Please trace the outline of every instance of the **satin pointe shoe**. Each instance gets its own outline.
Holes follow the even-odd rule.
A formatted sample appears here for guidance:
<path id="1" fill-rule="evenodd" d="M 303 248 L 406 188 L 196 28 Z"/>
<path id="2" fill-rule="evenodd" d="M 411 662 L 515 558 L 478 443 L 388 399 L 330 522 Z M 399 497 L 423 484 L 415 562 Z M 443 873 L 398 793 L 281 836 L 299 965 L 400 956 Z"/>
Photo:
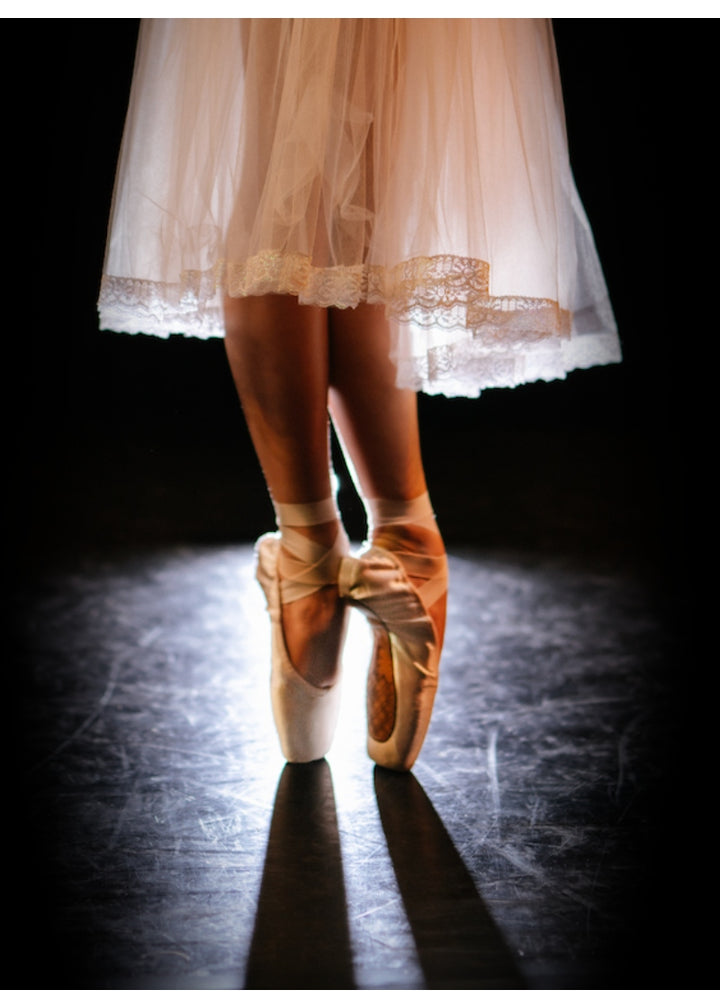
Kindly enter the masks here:
<path id="1" fill-rule="evenodd" d="M 357 557 L 349 557 L 342 561 L 339 578 L 340 595 L 364 611 L 371 625 L 374 641 L 367 686 L 368 722 L 367 751 L 375 763 L 388 769 L 406 771 L 412 767 L 422 747 L 430 721 L 437 688 L 441 647 L 438 632 L 429 613 L 430 608 L 447 592 L 448 577 L 446 555 L 434 556 L 408 551 L 405 547 L 392 550 L 371 544 Z M 410 502 L 370 502 L 376 524 L 382 526 L 385 541 L 396 525 L 399 543 L 401 530 L 414 524 L 437 529 L 429 498 L 426 494 Z M 420 582 L 418 587 L 410 581 L 411 577 Z"/>
<path id="2" fill-rule="evenodd" d="M 335 543 L 330 550 L 283 525 L 310 525 L 338 519 L 333 501 L 297 505 L 275 504 L 282 533 L 267 533 L 256 542 L 256 577 L 264 593 L 271 622 L 271 701 L 274 720 L 283 755 L 289 763 L 307 763 L 323 758 L 332 744 L 340 707 L 340 687 L 339 674 L 331 687 L 319 687 L 307 681 L 293 666 L 288 655 L 282 620 L 282 604 L 308 595 L 326 585 L 336 583 L 339 564 L 349 547 L 346 535 L 341 525 Z M 344 634 L 343 629 L 335 660 L 339 664 Z"/>

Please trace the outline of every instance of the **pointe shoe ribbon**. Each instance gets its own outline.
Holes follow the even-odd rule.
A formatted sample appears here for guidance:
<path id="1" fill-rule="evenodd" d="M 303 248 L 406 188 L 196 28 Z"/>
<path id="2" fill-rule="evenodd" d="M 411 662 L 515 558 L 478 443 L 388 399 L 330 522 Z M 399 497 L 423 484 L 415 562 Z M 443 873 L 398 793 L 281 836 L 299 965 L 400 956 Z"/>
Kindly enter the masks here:
<path id="1" fill-rule="evenodd" d="M 399 561 L 393 554 L 381 547 L 371 546 L 360 557 L 347 556 L 342 560 L 338 577 L 339 595 L 366 610 L 381 623 L 393 639 L 393 649 L 404 654 L 406 660 L 427 680 L 437 680 L 437 650 L 434 627 L 421 598 Z"/>
<path id="2" fill-rule="evenodd" d="M 368 719 L 367 752 L 376 764 L 394 770 L 405 771 L 411 768 L 422 746 L 430 719 L 438 682 L 439 652 L 434 627 L 420 595 L 410 581 L 399 560 L 383 547 L 372 546 L 357 558 L 349 557 L 342 561 L 339 576 L 339 594 L 364 610 L 373 628 L 375 647 L 368 678 Z M 382 653 L 389 655 L 392 679 L 390 686 L 394 694 L 389 730 L 379 732 L 371 712 L 379 661 Z"/>
<path id="3" fill-rule="evenodd" d="M 261 538 L 256 545 L 256 576 L 264 592 L 272 629 L 271 700 L 274 719 L 283 755 L 289 763 L 306 763 L 322 758 L 331 746 L 339 713 L 340 695 L 340 683 L 328 688 L 316 687 L 300 676 L 291 663 L 286 649 L 282 625 L 278 571 L 279 535 L 270 533 Z"/>

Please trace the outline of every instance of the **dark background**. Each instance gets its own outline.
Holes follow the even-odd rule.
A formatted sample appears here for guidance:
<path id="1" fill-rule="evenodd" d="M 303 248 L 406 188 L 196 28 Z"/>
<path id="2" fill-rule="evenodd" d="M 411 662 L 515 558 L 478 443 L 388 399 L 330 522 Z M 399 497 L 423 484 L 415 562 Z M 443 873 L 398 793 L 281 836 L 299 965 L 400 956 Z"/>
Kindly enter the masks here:
<path id="1" fill-rule="evenodd" d="M 711 664 L 696 648 L 698 578 L 693 546 L 701 524 L 694 504 L 702 479 L 697 465 L 699 392 L 689 386 L 687 348 L 697 337 L 673 321 L 679 299 L 674 221 L 682 213 L 673 160 L 684 141 L 677 70 L 666 54 L 693 51 L 704 22 L 561 18 L 555 27 L 574 172 L 604 267 L 623 345 L 624 363 L 571 374 L 567 380 L 485 392 L 478 400 L 419 397 L 430 492 L 449 547 L 467 542 L 482 550 L 570 556 L 608 565 L 639 568 L 657 587 L 659 603 L 684 640 L 685 665 L 677 669 L 678 749 L 662 815 L 669 906 L 691 925 L 699 907 L 707 832 L 700 811 L 708 763 L 702 730 L 707 703 L 697 687 L 711 675 Z M 132 69 L 138 22 L 132 19 L 4 21 L 6 52 L 21 58 L 5 89 L 9 135 L 5 221 L 16 248 L 4 366 L 9 480 L 6 491 L 9 578 L 30 584 L 37 573 L 87 555 L 101 556 L 164 543 L 250 542 L 273 525 L 272 512 L 229 376 L 221 340 L 161 339 L 98 332 L 96 308 L 110 200 Z M 343 476 L 341 501 L 352 537 L 365 533 L 360 509 Z"/>
<path id="2" fill-rule="evenodd" d="M 95 310 L 115 168 L 132 70 L 137 22 L 131 19 L 5 21 L 8 48 L 25 52 L 33 67 L 9 111 L 20 123 L 19 193 L 31 181 L 31 200 L 9 198 L 9 214 L 18 215 L 20 242 L 28 242 L 20 263 L 21 294 L 8 374 L 8 401 L 23 404 L 10 412 L 11 450 L 19 464 L 15 545 L 21 545 L 23 563 L 69 549 L 118 547 L 158 540 L 230 541 L 253 538 L 270 526 L 272 515 L 228 374 L 222 342 L 99 333 Z M 667 123 L 677 99 L 675 83 L 664 72 L 662 43 L 687 30 L 684 22 L 653 21 L 654 44 L 649 46 L 646 20 L 560 20 L 555 23 L 573 167 L 605 270 L 623 344 L 624 364 L 573 373 L 566 381 L 487 391 L 477 401 L 422 396 L 420 405 L 431 494 L 448 540 L 512 547 L 637 550 L 678 559 L 683 552 L 684 455 L 681 451 L 681 369 L 670 359 L 668 307 Z M 351 494 L 342 493 L 351 534 L 363 536 L 362 518 Z"/>

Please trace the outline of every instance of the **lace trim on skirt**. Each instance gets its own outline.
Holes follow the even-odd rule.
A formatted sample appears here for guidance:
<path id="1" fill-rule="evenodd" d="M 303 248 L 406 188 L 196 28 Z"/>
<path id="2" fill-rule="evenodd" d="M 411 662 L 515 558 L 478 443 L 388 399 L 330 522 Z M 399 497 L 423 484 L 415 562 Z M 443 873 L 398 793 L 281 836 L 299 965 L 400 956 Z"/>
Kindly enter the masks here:
<path id="1" fill-rule="evenodd" d="M 176 333 L 204 338 L 224 336 L 222 296 L 225 292 L 234 297 L 279 293 L 296 295 L 301 303 L 327 307 L 352 308 L 363 302 L 385 304 L 388 318 L 425 329 L 463 330 L 474 340 L 496 349 L 499 341 L 509 350 L 516 349 L 530 341 L 570 337 L 571 313 L 549 299 L 515 296 L 494 297 L 488 292 L 489 265 L 481 260 L 448 255 L 414 258 L 389 269 L 363 265 L 325 268 L 313 266 L 308 256 L 267 251 L 251 257 L 244 263 L 218 263 L 208 271 L 186 270 L 178 284 L 103 275 L 99 301 L 101 328 L 166 337 Z"/>

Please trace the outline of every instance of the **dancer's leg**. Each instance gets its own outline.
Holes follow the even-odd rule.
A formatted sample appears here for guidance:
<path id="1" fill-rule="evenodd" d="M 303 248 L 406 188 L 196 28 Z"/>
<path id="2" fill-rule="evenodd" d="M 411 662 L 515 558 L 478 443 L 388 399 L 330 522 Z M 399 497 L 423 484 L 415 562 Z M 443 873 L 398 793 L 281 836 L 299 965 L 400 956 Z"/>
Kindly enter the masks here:
<path id="1" fill-rule="evenodd" d="M 411 501 L 428 491 L 422 459 L 416 395 L 412 390 L 398 388 L 395 383 L 395 368 L 389 357 L 390 334 L 382 306 L 363 303 L 353 310 L 330 309 L 330 409 L 335 426 L 362 496 L 366 502 L 378 499 L 401 502 Z M 438 528 L 409 523 L 405 526 L 375 527 L 372 531 L 373 542 L 395 551 L 402 549 L 434 556 L 445 554 L 443 541 Z M 446 599 L 444 595 L 429 609 L 441 643 L 444 634 Z"/>
<path id="2" fill-rule="evenodd" d="M 327 313 L 325 309 L 300 305 L 295 298 L 282 295 L 266 295 L 258 297 L 227 298 L 225 302 L 226 352 L 253 444 L 273 500 L 285 503 L 299 503 L 324 499 L 330 492 L 327 402 L 328 374 L 328 340 Z"/>
<path id="3" fill-rule="evenodd" d="M 259 297 L 225 299 L 226 350 L 233 378 L 260 465 L 273 501 L 282 504 L 303 504 L 325 500 L 332 495 L 327 404 L 328 384 L 328 313 L 322 308 L 299 305 L 296 298 L 280 295 L 268 295 Z M 337 586 L 328 585 L 308 596 L 283 604 L 283 626 L 288 654 L 296 670 L 317 686 L 331 685 L 335 673 L 337 652 L 344 627 L 344 606 L 338 602 Z M 329 549 L 336 543 L 340 522 L 333 520 L 293 529 Z"/>
<path id="4" fill-rule="evenodd" d="M 389 358 L 389 331 L 382 306 L 362 303 L 355 309 L 330 309 L 330 403 L 333 420 L 355 471 L 364 498 L 413 499 L 427 490 L 421 455 L 416 396 L 414 391 L 396 388 L 395 369 Z"/>

